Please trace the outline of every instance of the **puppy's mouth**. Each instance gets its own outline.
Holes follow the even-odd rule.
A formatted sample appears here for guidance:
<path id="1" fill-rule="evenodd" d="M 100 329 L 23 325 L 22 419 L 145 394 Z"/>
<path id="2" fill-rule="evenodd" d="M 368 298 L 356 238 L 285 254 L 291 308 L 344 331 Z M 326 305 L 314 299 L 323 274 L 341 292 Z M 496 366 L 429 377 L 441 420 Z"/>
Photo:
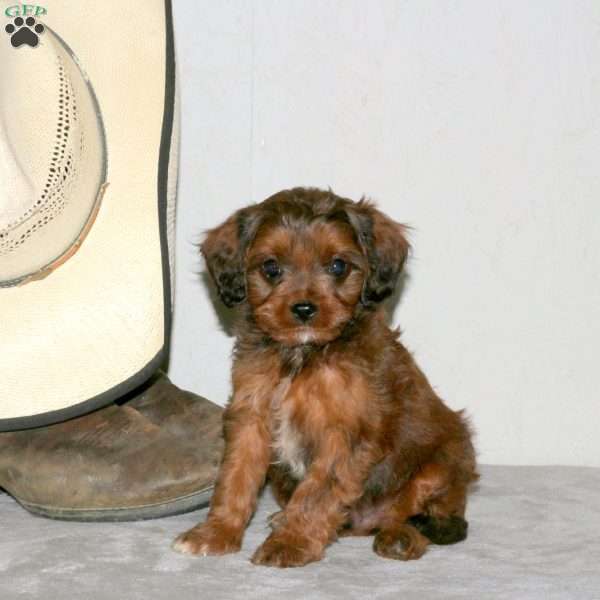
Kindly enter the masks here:
<path id="1" fill-rule="evenodd" d="M 310 344 L 317 345 L 323 345 L 334 340 L 339 335 L 339 331 L 329 329 L 317 328 L 306 325 L 283 329 L 270 332 L 270 336 L 277 342 L 287 346 L 297 346 Z"/>

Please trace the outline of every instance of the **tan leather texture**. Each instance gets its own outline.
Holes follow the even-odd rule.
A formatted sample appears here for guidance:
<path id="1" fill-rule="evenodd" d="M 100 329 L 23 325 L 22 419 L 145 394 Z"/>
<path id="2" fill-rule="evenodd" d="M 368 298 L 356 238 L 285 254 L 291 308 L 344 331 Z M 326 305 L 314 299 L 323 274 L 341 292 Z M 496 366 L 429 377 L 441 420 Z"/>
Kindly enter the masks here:
<path id="1" fill-rule="evenodd" d="M 160 375 L 135 396 L 121 404 L 115 404 L 85 416 L 43 428 L 0 434 L 0 486 L 27 508 L 35 512 L 60 518 L 72 518 L 79 511 L 86 521 L 85 511 L 129 511 L 130 518 L 136 518 L 135 509 L 168 504 L 212 488 L 223 449 L 221 416 L 222 408 L 203 398 L 177 388 L 164 375 Z M 157 517 L 168 513 L 168 505 L 164 509 Z"/>

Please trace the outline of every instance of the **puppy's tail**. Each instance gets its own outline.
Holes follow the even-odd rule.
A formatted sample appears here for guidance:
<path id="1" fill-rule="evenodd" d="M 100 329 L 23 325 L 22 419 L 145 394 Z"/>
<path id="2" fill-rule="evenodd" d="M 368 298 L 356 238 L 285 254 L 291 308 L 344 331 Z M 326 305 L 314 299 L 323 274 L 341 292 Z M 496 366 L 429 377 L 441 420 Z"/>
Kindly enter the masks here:
<path id="1" fill-rule="evenodd" d="M 433 544 L 443 545 L 456 543 L 465 540 L 467 536 L 468 524 L 466 520 L 460 516 L 454 515 L 446 517 L 435 517 L 423 514 L 420 514 L 409 518 L 408 523 L 412 525 L 422 534 L 430 540 Z"/>

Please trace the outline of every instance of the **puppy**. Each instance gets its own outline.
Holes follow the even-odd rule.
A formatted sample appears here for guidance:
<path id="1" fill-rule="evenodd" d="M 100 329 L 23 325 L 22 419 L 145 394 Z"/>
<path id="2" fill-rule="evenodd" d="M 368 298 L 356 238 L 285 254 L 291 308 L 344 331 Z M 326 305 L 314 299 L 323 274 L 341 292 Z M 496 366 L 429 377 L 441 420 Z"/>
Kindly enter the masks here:
<path id="1" fill-rule="evenodd" d="M 217 555 L 239 551 L 244 531 L 256 507 L 257 496 L 268 476 L 281 511 L 271 518 L 272 532 L 251 558 L 254 564 L 287 567 L 299 566 L 322 559 L 327 546 L 340 535 L 374 535 L 373 550 L 382 557 L 404 560 L 420 558 L 429 543 L 448 544 L 464 540 L 468 530 L 464 517 L 468 485 L 477 478 L 474 451 L 465 419 L 444 405 L 399 339 L 399 332 L 388 329 L 381 302 L 393 293 L 409 250 L 405 227 L 387 217 L 365 200 L 356 203 L 324 190 L 298 188 L 280 192 L 256 205 L 239 210 L 223 224 L 209 232 L 201 248 L 222 301 L 237 311 L 233 374 L 233 396 L 224 414 L 225 451 L 207 520 L 178 537 L 173 548 L 188 554 Z"/>

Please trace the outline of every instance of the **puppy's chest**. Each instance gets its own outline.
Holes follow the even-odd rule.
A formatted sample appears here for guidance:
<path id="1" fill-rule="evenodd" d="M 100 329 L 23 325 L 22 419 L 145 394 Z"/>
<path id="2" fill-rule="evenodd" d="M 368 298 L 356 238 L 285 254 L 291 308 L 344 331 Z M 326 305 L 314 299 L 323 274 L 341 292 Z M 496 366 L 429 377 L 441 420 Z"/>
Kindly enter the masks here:
<path id="1" fill-rule="evenodd" d="M 305 476 L 309 460 L 309 451 L 311 426 L 308 422 L 308 416 L 318 408 L 311 392 L 317 379 L 313 374 L 313 385 L 307 385 L 308 380 L 306 376 L 299 378 L 289 378 L 285 386 L 279 390 L 279 394 L 274 397 L 271 428 L 272 432 L 272 445 L 274 456 L 274 462 L 285 466 L 291 476 L 297 479 L 301 479 Z"/>
<path id="2" fill-rule="evenodd" d="M 357 388 L 348 387 L 339 372 L 329 368 L 316 371 L 304 372 L 290 381 L 273 402 L 272 441 L 275 462 L 286 466 L 291 476 L 297 479 L 303 479 L 312 458 L 319 450 L 320 442 L 331 427 L 350 426 L 353 420 L 352 409 L 356 404 L 354 394 Z"/>
<path id="3" fill-rule="evenodd" d="M 275 457 L 275 462 L 284 465 L 288 469 L 291 476 L 297 479 L 302 479 L 306 473 L 308 458 L 307 442 L 303 433 L 294 421 L 289 410 L 282 408 L 274 414 L 273 433 L 273 450 Z"/>

